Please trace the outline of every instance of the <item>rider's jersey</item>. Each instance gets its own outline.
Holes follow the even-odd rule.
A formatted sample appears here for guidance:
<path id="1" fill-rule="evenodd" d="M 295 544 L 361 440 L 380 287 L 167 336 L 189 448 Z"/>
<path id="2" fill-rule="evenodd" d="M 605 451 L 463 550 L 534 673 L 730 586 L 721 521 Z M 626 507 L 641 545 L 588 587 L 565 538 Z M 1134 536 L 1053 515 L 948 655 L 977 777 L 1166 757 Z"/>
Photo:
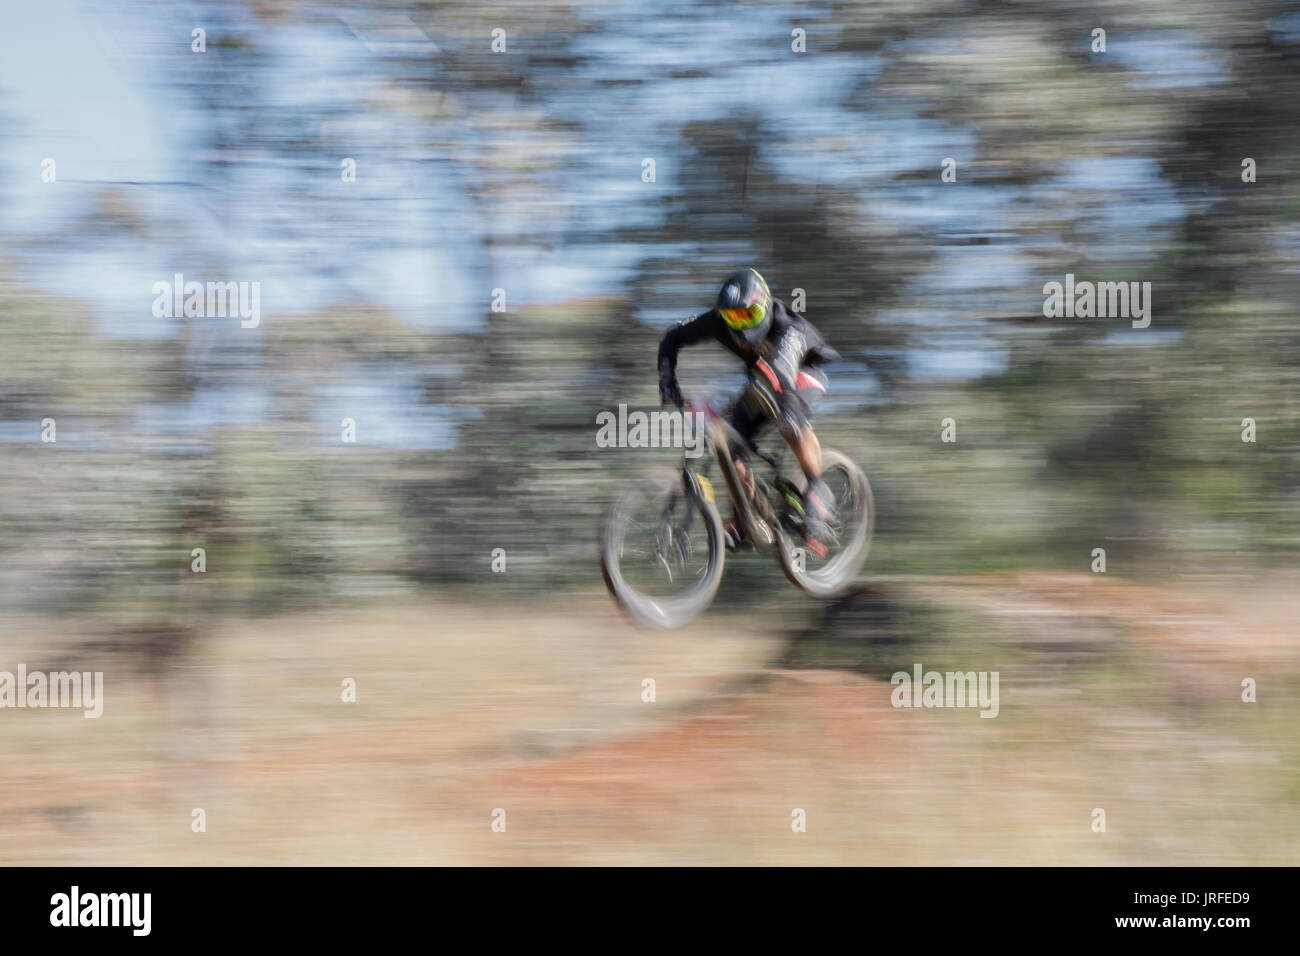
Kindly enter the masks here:
<path id="1" fill-rule="evenodd" d="M 774 298 L 771 304 L 771 318 L 766 335 L 756 346 L 750 345 L 741 332 L 731 329 L 716 309 L 679 323 L 668 330 L 661 339 L 658 357 L 658 368 L 674 376 L 679 348 L 708 339 L 717 341 L 744 361 L 748 369 L 753 370 L 761 358 L 777 376 L 784 391 L 791 392 L 801 366 L 815 366 L 840 359 L 839 353 L 829 346 L 815 327 L 803 317 L 789 311 L 781 301 Z"/>

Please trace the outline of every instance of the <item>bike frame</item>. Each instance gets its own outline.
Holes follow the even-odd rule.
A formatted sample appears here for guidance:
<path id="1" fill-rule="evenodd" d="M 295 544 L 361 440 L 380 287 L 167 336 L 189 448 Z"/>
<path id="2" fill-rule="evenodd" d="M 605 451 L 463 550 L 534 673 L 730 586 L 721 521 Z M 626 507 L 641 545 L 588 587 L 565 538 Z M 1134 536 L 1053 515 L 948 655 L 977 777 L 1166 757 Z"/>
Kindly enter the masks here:
<path id="1" fill-rule="evenodd" d="M 759 502 L 767 502 L 770 484 L 754 472 L 755 494 L 753 501 L 745 494 L 731 449 L 733 445 L 746 448 L 770 465 L 779 474 L 780 466 L 776 459 L 765 454 L 747 440 L 708 403 L 689 402 L 688 409 L 692 412 L 703 412 L 707 422 L 706 439 L 717 461 L 741 528 L 750 542 L 757 546 L 768 546 L 780 540 L 781 532 L 775 515 L 761 515 Z M 701 485 L 701 477 L 706 483 L 708 478 L 692 471 L 689 457 L 683 463 L 683 480 L 689 492 L 712 500 L 711 484 Z"/>

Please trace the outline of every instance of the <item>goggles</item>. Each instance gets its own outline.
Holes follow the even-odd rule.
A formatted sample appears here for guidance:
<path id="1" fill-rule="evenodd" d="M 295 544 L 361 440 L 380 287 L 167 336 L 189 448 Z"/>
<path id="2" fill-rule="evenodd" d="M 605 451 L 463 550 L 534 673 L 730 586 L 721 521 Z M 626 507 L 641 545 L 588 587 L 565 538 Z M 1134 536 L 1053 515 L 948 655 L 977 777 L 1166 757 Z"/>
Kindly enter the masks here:
<path id="1" fill-rule="evenodd" d="M 754 302 L 745 309 L 721 309 L 720 313 L 728 326 L 734 329 L 751 328 L 761 323 L 765 316 L 765 310 L 761 302 Z"/>

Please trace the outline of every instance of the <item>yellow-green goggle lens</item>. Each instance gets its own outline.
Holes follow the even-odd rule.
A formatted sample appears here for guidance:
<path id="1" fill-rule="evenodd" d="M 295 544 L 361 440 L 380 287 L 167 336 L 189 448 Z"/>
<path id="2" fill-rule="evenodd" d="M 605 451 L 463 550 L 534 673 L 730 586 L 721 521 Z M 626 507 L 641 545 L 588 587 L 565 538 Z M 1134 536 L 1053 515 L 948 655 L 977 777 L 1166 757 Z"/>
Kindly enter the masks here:
<path id="1" fill-rule="evenodd" d="M 747 309 L 727 309 L 721 310 L 721 314 L 728 325 L 733 328 L 738 329 L 751 327 L 760 323 L 765 313 L 761 303 L 752 303 Z"/>

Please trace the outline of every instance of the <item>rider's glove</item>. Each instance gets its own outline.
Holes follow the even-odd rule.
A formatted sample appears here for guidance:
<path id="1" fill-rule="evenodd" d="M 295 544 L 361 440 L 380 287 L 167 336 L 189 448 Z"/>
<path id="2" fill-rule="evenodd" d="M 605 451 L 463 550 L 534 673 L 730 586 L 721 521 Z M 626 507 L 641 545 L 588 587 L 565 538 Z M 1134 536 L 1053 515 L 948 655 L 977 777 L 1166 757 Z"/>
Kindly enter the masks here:
<path id="1" fill-rule="evenodd" d="M 684 406 L 684 400 L 673 371 L 665 361 L 660 367 L 659 390 L 661 404 L 672 404 L 680 408 Z"/>
<path id="2" fill-rule="evenodd" d="M 683 407 L 684 403 L 684 399 L 676 381 L 672 377 L 660 379 L 660 398 L 661 404 L 672 404 L 679 408 Z"/>

